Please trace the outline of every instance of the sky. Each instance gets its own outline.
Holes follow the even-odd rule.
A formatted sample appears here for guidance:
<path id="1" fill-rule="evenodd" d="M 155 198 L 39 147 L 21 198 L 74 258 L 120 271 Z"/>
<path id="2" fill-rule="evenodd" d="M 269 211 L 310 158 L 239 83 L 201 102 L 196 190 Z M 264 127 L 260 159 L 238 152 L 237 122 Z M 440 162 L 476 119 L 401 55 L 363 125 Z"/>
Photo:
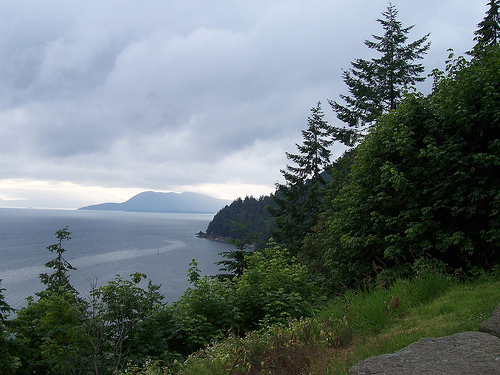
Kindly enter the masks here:
<path id="1" fill-rule="evenodd" d="M 0 207 L 73 208 L 104 202 L 122 202 L 142 191 L 182 192 L 189 191 L 232 200 L 239 197 L 269 195 L 283 178 L 280 172 L 288 163 L 285 152 L 297 153 L 311 108 L 321 101 L 326 121 L 340 126 L 327 101 L 347 92 L 341 74 L 356 58 L 373 58 L 373 51 L 364 45 L 365 40 L 384 33 L 377 20 L 390 4 L 383 0 L 100 0 L 17 0 L 0 2 Z M 458 56 L 473 48 L 473 34 L 486 12 L 486 0 L 394 0 L 402 26 L 415 25 L 409 35 L 409 43 L 430 32 L 431 48 L 423 61 L 427 75 L 434 68 L 442 69 L 451 47 Z M 428 94 L 432 82 L 428 79 L 416 89 Z M 334 160 L 345 151 L 338 144 L 332 148 Z"/>

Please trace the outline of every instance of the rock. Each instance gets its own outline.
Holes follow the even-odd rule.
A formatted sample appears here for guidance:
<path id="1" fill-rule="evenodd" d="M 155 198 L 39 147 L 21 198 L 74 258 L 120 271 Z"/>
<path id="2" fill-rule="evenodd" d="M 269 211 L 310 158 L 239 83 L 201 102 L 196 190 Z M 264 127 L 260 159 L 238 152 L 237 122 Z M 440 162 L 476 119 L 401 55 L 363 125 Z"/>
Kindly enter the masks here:
<path id="1" fill-rule="evenodd" d="M 464 332 L 438 338 L 423 338 L 405 348 L 394 353 L 368 358 L 356 364 L 349 371 L 349 375 L 419 375 L 423 374 L 432 375 L 469 375 L 473 374 L 490 375 L 500 375 L 500 338 L 491 335 L 483 332 Z"/>
<path id="2" fill-rule="evenodd" d="M 483 322 L 479 327 L 479 331 L 484 332 L 500 337 L 500 304 L 495 311 L 491 314 L 490 318 Z"/>

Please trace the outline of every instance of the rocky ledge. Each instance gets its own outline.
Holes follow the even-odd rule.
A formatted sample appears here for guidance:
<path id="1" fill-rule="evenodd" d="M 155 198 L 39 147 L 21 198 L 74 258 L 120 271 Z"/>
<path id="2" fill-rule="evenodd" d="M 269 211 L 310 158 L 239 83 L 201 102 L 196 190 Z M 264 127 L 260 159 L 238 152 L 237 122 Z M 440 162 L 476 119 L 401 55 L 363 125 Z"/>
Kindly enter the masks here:
<path id="1" fill-rule="evenodd" d="M 349 371 L 349 375 L 418 375 L 422 374 L 433 375 L 470 375 L 474 374 L 489 375 L 500 375 L 500 304 L 490 318 L 481 324 L 478 331 L 463 332 L 440 338 L 424 338 L 394 353 L 368 358 L 354 365 Z"/>

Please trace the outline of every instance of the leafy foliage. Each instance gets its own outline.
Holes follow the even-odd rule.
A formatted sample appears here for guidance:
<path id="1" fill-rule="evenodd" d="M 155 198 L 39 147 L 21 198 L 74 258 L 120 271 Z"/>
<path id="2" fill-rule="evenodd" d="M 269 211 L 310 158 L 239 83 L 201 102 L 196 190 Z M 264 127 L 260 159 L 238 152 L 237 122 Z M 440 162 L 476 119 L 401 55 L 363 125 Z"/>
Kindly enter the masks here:
<path id="1" fill-rule="evenodd" d="M 475 267 L 490 267 L 498 261 L 499 229 L 498 206 L 499 202 L 498 187 L 500 183 L 500 151 L 498 137 L 500 99 L 499 50 L 495 49 L 481 59 L 468 62 L 461 58 L 449 62 L 446 74 L 437 74 L 433 93 L 428 97 L 409 95 L 395 111 L 382 117 L 357 149 L 352 171 L 348 182 L 333 201 L 325 221 L 311 237 L 310 245 L 323 249 L 329 276 L 338 283 L 335 288 L 374 276 L 386 268 L 405 273 L 413 261 L 422 257 L 431 257 L 443 261 L 455 269 L 469 270 Z"/>
<path id="2" fill-rule="evenodd" d="M 97 288 L 97 281 L 91 282 L 91 292 L 87 300 L 80 298 L 74 289 L 63 287 L 69 279 L 63 278 L 48 280 L 64 280 L 60 286 L 41 293 L 37 300 L 29 296 L 27 306 L 19 310 L 16 317 L 5 332 L 3 319 L 1 323 L 0 343 L 8 343 L 0 351 L 0 365 L 6 374 L 38 373 L 71 374 L 116 374 L 130 366 L 141 367 L 149 361 L 161 361 L 168 363 L 181 360 L 214 340 L 224 338 L 231 333 L 242 334 L 256 327 L 268 325 L 275 322 L 284 322 L 289 318 L 310 314 L 316 294 L 316 288 L 310 281 L 306 268 L 285 256 L 286 251 L 275 245 L 263 253 L 246 254 L 245 262 L 248 266 L 240 276 L 232 280 L 201 276 L 196 261 L 192 262 L 188 271 L 188 277 L 192 285 L 179 300 L 171 305 L 162 304 L 163 297 L 158 291 L 160 286 L 149 281 L 146 287 L 141 286 L 147 276 L 141 273 L 131 274 L 129 281 L 116 274 L 115 279 Z M 56 233 L 60 241 L 53 247 L 61 257 L 63 251 L 60 242 L 70 236 L 65 229 Z M 8 306 L 2 304 L 2 313 L 7 312 Z M 62 257 L 56 265 L 64 265 Z M 13 338 L 14 342 L 7 342 L 7 337 Z"/>
<path id="3" fill-rule="evenodd" d="M 310 315 L 313 307 L 319 298 L 317 286 L 313 283 L 305 266 L 301 265 L 294 259 L 290 260 L 287 251 L 272 243 L 263 251 L 257 251 L 246 256 L 247 267 L 241 277 L 235 278 L 231 281 L 227 279 L 215 279 L 207 276 L 201 277 L 195 261 L 191 264 L 189 275 L 192 285 L 179 300 L 171 306 L 175 325 L 171 343 L 181 354 L 186 355 L 205 346 L 215 339 L 225 337 L 231 332 L 241 334 L 259 327 L 279 322 L 284 323 L 290 318 Z"/>
<path id="4" fill-rule="evenodd" d="M 317 223 L 310 231 L 303 240 L 301 249 L 297 256 L 300 261 L 308 266 L 310 272 L 317 276 L 326 278 L 323 285 L 327 286 L 329 282 L 326 281 L 330 279 L 329 270 L 325 268 L 325 263 L 323 247 L 311 243 L 311 239 L 315 238 L 316 233 L 323 231 L 319 228 L 324 228 L 325 223 L 328 219 L 333 209 L 329 204 L 341 193 L 342 189 L 347 182 L 351 171 L 356 149 L 348 150 L 332 164 L 327 170 L 330 179 L 325 186 L 323 191 L 324 195 L 323 210 L 319 213 Z"/>
<path id="5" fill-rule="evenodd" d="M 241 278 L 237 279 L 236 285 L 236 302 L 241 314 L 241 328 L 246 332 L 263 324 L 267 325 L 277 323 L 284 323 L 290 318 L 297 318 L 310 315 L 314 304 L 318 301 L 318 289 L 312 280 L 306 266 L 299 264 L 295 258 L 290 258 L 288 251 L 271 242 L 267 249 L 253 253 L 247 257 L 248 267 Z"/>
<path id="6" fill-rule="evenodd" d="M 231 330 L 238 329 L 238 312 L 235 301 L 234 284 L 227 280 L 214 279 L 207 276 L 201 277 L 194 259 L 190 266 L 189 278 L 193 286 L 187 290 L 181 298 L 172 305 L 172 312 L 174 319 L 174 326 L 172 332 L 171 343 L 181 355 L 186 356 L 208 344 L 215 339 L 223 337 Z"/>
<path id="7" fill-rule="evenodd" d="M 96 314 L 93 318 L 98 321 L 93 324 L 103 330 L 98 334 L 102 341 L 100 348 L 104 354 L 102 358 L 111 360 L 105 362 L 105 366 L 117 370 L 121 369 L 127 362 L 139 344 L 136 340 L 136 335 L 140 335 L 139 327 L 160 304 L 163 297 L 158 291 L 161 285 L 153 285 L 150 280 L 146 290 L 137 285 L 147 276 L 141 273 L 131 274 L 131 280 L 125 280 L 118 275 L 113 280 L 93 291 L 91 301 Z"/>
<path id="8" fill-rule="evenodd" d="M 434 216 L 441 224 L 436 236 L 439 251 L 453 250 L 459 257 L 458 263 L 453 261 L 453 256 L 447 259 L 450 263 L 465 266 L 469 269 L 473 266 L 482 266 L 491 267 L 497 259 L 496 253 L 500 242 L 499 230 L 500 226 L 499 210 L 500 198 L 498 187 L 500 183 L 500 142 L 498 137 L 500 124 L 500 50 L 498 45 L 480 58 L 467 62 L 462 58 L 451 61 L 448 67 L 448 77 L 438 77 L 431 100 L 442 128 L 428 145 L 422 156 L 427 159 L 438 177 L 433 186 L 429 186 L 430 199 L 434 202 L 433 211 Z"/>
<path id="9" fill-rule="evenodd" d="M 28 306 L 19 310 L 16 318 L 13 322 L 13 328 L 16 333 L 16 340 L 20 347 L 20 356 L 23 372 L 28 373 L 57 373 L 84 374 L 86 356 L 82 355 L 85 351 L 87 337 L 83 328 L 83 313 L 82 306 L 76 303 L 73 293 L 66 292 L 58 293 L 48 291 L 43 297 L 36 301 L 32 298 L 28 298 Z"/>
<path id="10" fill-rule="evenodd" d="M 81 298 L 69 282 L 67 271 L 75 269 L 61 255 L 66 251 L 62 246 L 62 242 L 70 239 L 67 227 L 56 232 L 57 243 L 47 248 L 57 253 L 56 258 L 45 266 L 56 269 L 53 274 L 43 274 L 40 278 L 48 289 L 36 295 L 40 298 L 27 297 L 27 306 L 19 310 L 16 317 L 9 324 L 10 337 L 16 338 L 13 343 L 9 343 L 12 373 L 17 373 L 16 367 L 24 373 L 85 374 L 117 373 L 128 362 L 143 363 L 147 357 L 165 359 L 175 357 L 175 352 L 168 351 L 167 328 L 171 322 L 170 311 L 163 309 L 161 302 L 163 296 L 158 292 L 159 286 L 149 282 L 145 290 L 139 284 L 147 276 L 139 272 L 132 275 L 130 280 L 125 280 L 118 275 L 106 285 L 97 288 L 96 283 L 92 284 L 92 290 L 88 302 Z"/>

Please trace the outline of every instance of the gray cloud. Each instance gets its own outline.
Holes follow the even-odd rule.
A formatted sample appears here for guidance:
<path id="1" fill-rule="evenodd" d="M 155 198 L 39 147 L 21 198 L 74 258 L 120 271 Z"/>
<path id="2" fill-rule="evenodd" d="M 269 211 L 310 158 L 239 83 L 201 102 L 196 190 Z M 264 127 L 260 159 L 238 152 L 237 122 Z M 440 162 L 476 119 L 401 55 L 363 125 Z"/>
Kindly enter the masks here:
<path id="1" fill-rule="evenodd" d="M 346 92 L 340 74 L 357 57 L 370 57 L 363 41 L 383 32 L 376 20 L 388 4 L 381 0 L 297 1 L 285 0 L 263 1 L 148 1 L 141 2 L 105 1 L 21 1 L 1 3 L 0 81 L 0 179 L 27 179 L 50 181 L 68 181 L 75 184 L 167 190 L 180 186 L 229 182 L 273 186 L 286 162 L 285 151 L 294 151 L 312 106 L 320 99 L 329 120 L 335 121 L 326 101 Z M 442 66 L 449 47 L 460 54 L 472 47 L 473 32 L 484 14 L 486 6 L 468 1 L 426 1 L 397 3 L 400 18 L 405 25 L 417 25 L 410 37 L 415 39 L 431 31 L 432 49 L 424 63 L 429 69 Z"/>

